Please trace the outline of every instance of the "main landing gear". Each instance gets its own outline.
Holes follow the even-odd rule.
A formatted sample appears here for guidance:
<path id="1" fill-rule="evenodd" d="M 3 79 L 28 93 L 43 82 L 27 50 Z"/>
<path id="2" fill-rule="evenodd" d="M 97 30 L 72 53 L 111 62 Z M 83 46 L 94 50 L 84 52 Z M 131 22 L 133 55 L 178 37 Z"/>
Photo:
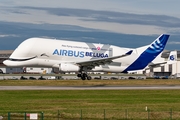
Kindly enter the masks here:
<path id="1" fill-rule="evenodd" d="M 81 73 L 76 76 L 79 77 L 83 80 L 87 80 L 85 79 L 90 80 L 92 79 L 91 76 L 88 76 L 87 73 Z"/>

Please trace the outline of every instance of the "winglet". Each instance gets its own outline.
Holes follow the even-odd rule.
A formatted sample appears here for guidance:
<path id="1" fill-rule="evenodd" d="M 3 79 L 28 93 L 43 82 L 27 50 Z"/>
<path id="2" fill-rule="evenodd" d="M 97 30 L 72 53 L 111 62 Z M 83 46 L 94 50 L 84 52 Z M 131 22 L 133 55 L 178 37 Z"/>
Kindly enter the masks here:
<path id="1" fill-rule="evenodd" d="M 128 55 L 132 54 L 133 50 L 131 50 L 127 52 L 126 55 Z"/>

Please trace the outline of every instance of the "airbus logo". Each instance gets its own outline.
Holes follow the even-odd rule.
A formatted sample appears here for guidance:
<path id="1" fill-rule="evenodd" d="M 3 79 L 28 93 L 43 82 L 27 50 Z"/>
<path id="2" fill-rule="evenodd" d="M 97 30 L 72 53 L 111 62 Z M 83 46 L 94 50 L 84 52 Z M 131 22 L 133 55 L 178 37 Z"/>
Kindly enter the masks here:
<path id="1" fill-rule="evenodd" d="M 85 58 L 83 57 L 88 57 L 103 58 L 108 58 L 109 57 L 108 54 L 102 53 L 88 52 L 81 51 L 67 50 L 59 49 L 61 50 L 55 49 L 53 53 L 53 55 L 65 56 L 76 57 Z"/>
<path id="2" fill-rule="evenodd" d="M 170 60 L 175 60 L 174 55 L 171 55 L 170 58 Z"/>

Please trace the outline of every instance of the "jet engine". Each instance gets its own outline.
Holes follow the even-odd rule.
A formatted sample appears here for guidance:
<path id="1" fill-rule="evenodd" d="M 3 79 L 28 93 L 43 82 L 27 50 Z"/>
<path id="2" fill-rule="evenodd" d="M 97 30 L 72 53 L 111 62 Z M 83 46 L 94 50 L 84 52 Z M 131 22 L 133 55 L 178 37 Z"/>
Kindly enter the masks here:
<path id="1" fill-rule="evenodd" d="M 78 72 L 80 69 L 80 67 L 74 64 L 66 63 L 61 63 L 59 66 L 59 71 L 66 72 Z"/>

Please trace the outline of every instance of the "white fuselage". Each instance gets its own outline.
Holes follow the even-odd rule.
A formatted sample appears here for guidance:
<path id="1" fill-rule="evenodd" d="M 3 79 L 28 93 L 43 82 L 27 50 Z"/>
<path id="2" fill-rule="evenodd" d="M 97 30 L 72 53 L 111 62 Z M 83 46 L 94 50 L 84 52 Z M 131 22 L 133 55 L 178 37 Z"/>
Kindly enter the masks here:
<path id="1" fill-rule="evenodd" d="M 99 59 L 106 58 L 123 54 L 129 51 L 129 50 L 133 50 L 133 51 L 132 55 L 125 57 L 113 60 L 114 61 L 110 64 L 106 65 L 101 65 L 96 67 L 91 71 L 98 71 L 117 72 L 121 72 L 125 69 L 137 59 L 139 55 L 143 51 L 138 51 L 133 49 L 127 48 L 123 48 L 111 45 L 98 44 L 92 43 L 79 42 L 60 40 L 56 40 L 40 38 L 30 38 L 21 43 L 15 50 L 10 57 L 10 60 L 8 60 L 4 61 L 4 65 L 5 64 L 12 67 L 22 66 L 25 67 L 52 67 L 59 68 L 59 64 L 64 63 L 74 63 L 83 61 L 87 61 L 95 59 Z"/>
<path id="2" fill-rule="evenodd" d="M 159 55 L 164 49 L 168 40 L 169 36 L 170 35 L 162 34 L 150 44 L 145 46 L 139 47 L 135 49 L 118 47 L 113 45 L 99 44 L 93 43 L 79 42 L 62 40 L 58 40 L 39 38 L 31 38 L 26 40 L 19 45 L 11 55 L 8 60 L 3 61 L 4 64 L 10 67 L 16 67 L 20 66 L 27 67 L 46 67 L 59 68 L 59 71 L 66 72 L 81 72 L 77 75 L 83 80 L 88 79 L 92 79 L 85 73 L 88 71 L 116 72 L 120 72 L 127 73 L 128 71 L 132 71 L 139 70 L 143 69 Z"/>

